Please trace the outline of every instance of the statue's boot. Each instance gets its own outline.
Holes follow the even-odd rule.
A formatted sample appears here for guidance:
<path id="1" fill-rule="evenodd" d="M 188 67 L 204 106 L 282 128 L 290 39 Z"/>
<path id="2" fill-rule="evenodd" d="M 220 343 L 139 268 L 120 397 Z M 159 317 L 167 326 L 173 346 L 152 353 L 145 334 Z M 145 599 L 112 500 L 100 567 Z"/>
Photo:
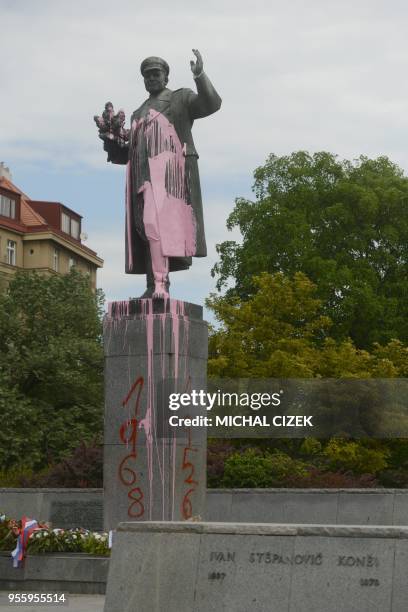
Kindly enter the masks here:
<path id="1" fill-rule="evenodd" d="M 168 275 L 166 276 L 161 276 L 157 278 L 155 278 L 155 287 L 154 292 L 152 297 L 155 298 L 168 298 L 170 297 L 169 292 L 169 284 Z"/>
<path id="2" fill-rule="evenodd" d="M 153 273 L 151 264 L 150 253 L 146 258 L 146 276 L 147 286 L 145 291 L 140 297 L 140 299 L 152 298 L 155 288 L 154 276 Z"/>
<path id="3" fill-rule="evenodd" d="M 149 246 L 146 250 L 146 270 L 147 286 L 146 290 L 141 297 L 143 299 L 148 298 L 169 297 L 169 291 L 170 283 L 168 271 L 169 264 L 168 259 L 169 258 L 162 255 L 160 242 L 155 240 L 149 240 Z"/>

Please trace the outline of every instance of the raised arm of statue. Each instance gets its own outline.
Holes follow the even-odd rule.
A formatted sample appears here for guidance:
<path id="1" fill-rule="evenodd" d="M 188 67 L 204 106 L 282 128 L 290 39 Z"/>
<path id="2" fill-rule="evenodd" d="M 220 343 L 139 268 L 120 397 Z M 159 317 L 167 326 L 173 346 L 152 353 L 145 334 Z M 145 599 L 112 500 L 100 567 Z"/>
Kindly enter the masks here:
<path id="1" fill-rule="evenodd" d="M 222 100 L 209 79 L 203 70 L 203 62 L 201 54 L 197 49 L 193 49 L 193 52 L 196 56 L 197 60 L 196 62 L 192 61 L 190 63 L 197 90 L 197 94 L 191 91 L 188 102 L 189 106 L 189 111 L 191 119 L 198 119 L 212 114 L 218 110 L 221 106 Z"/>

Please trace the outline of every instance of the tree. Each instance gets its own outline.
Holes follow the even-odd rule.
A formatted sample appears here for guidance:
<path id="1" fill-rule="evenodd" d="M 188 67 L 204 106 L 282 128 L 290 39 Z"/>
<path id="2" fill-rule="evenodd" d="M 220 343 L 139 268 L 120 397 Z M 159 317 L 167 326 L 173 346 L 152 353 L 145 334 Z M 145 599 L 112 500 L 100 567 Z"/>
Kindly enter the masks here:
<path id="1" fill-rule="evenodd" d="M 350 339 L 339 341 L 330 336 L 334 326 L 330 318 L 323 314 L 323 303 L 317 296 L 317 287 L 302 273 L 296 273 L 292 280 L 280 273 L 273 274 L 263 273 L 252 278 L 252 295 L 245 301 L 236 296 L 220 297 L 213 294 L 206 302 L 215 315 L 220 327 L 211 330 L 209 349 L 209 375 L 226 378 L 311 378 L 315 377 L 330 378 L 362 378 L 381 377 L 388 378 L 405 376 L 408 370 L 408 349 L 399 341 L 395 340 L 385 346 L 375 345 L 371 352 L 356 348 Z"/>
<path id="2" fill-rule="evenodd" d="M 302 479 L 283 478 L 282 484 L 289 486 L 361 486 L 365 483 L 356 476 L 367 471 L 389 486 L 406 486 L 408 479 L 407 461 L 408 447 L 406 440 L 386 439 L 390 432 L 407 431 L 405 380 L 408 373 L 408 347 L 398 340 L 393 340 L 385 345 L 374 344 L 371 351 L 357 348 L 350 339 L 338 340 L 332 337 L 333 323 L 323 312 L 323 302 L 317 297 L 318 287 L 299 271 L 291 279 L 281 273 L 263 273 L 252 278 L 252 294 L 244 300 L 235 295 L 220 297 L 212 293 L 206 304 L 214 312 L 218 325 L 210 331 L 208 371 L 210 377 L 227 379 L 312 378 L 322 379 L 322 384 L 304 385 L 309 391 L 308 404 L 319 425 L 319 436 L 324 432 L 324 423 L 328 425 L 326 440 L 250 440 L 257 451 L 284 452 L 280 459 L 274 456 L 274 466 L 269 455 L 256 458 L 252 451 L 244 457 L 240 448 L 230 461 L 226 459 L 234 447 L 225 447 L 221 456 L 216 445 L 210 446 L 210 481 L 213 486 L 221 482 L 224 486 L 228 475 L 228 485 L 248 486 L 248 474 L 255 474 L 256 486 L 264 486 L 279 474 L 279 466 L 290 465 L 290 455 L 295 459 L 301 457 L 310 473 Z M 360 379 L 403 377 L 398 387 L 381 380 L 366 385 Z M 325 382 L 331 379 L 359 379 L 344 384 L 342 380 L 335 382 L 338 393 L 327 394 Z M 333 433 L 342 434 L 364 436 L 354 441 L 329 438 Z M 374 486 L 375 480 L 371 477 L 365 485 Z M 311 442 L 321 449 L 315 455 Z"/>
<path id="3" fill-rule="evenodd" d="M 257 168 L 254 174 L 255 202 L 239 198 L 227 222 L 228 228 L 238 227 L 242 235 L 242 244 L 227 240 L 216 247 L 221 258 L 212 270 L 213 276 L 218 276 L 217 286 L 219 290 L 232 280 L 234 284 L 226 293 L 247 300 L 255 291 L 253 276 L 265 272 L 280 272 L 290 277 L 301 271 L 316 284 L 318 297 L 322 300 L 323 313 L 331 318 L 334 324 L 331 333 L 337 339 L 351 338 L 358 348 L 371 348 L 375 342 L 385 344 L 392 339 L 408 342 L 408 181 L 401 169 L 385 157 L 370 159 L 362 156 L 356 161 L 339 161 L 335 155 L 324 152 L 313 154 L 301 151 L 282 157 L 271 155 L 264 166 Z"/>
<path id="4" fill-rule="evenodd" d="M 18 272 L 10 283 L 7 293 L 0 296 L 0 403 L 6 410 L 0 436 L 0 468 L 8 469 L 14 465 L 29 466 L 38 469 L 67 455 L 84 440 L 90 440 L 102 432 L 103 404 L 103 361 L 101 331 L 101 320 L 103 297 L 100 292 L 92 293 L 88 278 L 73 270 L 67 276 L 54 275 L 47 277 L 31 272 Z"/>

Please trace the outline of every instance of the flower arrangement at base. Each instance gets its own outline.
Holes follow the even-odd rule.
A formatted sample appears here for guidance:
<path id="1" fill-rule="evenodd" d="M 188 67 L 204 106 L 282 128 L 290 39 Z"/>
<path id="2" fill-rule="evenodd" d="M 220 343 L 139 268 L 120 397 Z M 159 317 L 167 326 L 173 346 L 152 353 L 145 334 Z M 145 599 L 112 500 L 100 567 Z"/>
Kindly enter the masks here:
<path id="1" fill-rule="evenodd" d="M 86 553 L 91 555 L 110 556 L 109 539 L 108 533 L 92 532 L 82 528 L 64 529 L 52 527 L 50 523 L 40 523 L 26 517 L 19 521 L 11 519 L 0 513 L 0 550 L 14 552 L 19 548 L 24 552 L 18 556 L 20 561 L 26 554 L 65 553 Z M 30 529 L 27 533 L 27 525 L 30 525 Z"/>

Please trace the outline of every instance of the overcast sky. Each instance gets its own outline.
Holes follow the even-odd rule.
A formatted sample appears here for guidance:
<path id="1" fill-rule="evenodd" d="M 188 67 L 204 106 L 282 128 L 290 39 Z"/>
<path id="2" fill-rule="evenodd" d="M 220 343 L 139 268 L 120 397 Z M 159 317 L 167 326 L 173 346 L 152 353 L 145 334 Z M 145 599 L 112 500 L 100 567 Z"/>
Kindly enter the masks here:
<path id="1" fill-rule="evenodd" d="M 297 150 L 326 150 L 347 158 L 386 155 L 408 171 L 407 67 L 408 63 L 408 4 L 402 0 L 267 0 L 209 0 L 205 2 L 157 0 L 151 4 L 135 0 L 122 0 L 118 3 L 97 0 L 0 0 L 0 160 L 10 166 L 14 182 L 33 199 L 59 200 L 84 216 L 83 228 L 88 234 L 87 244 L 105 260 L 104 269 L 99 272 L 99 282 L 109 301 L 142 294 L 145 282 L 142 276 L 124 275 L 124 169 L 107 163 L 92 117 L 101 112 L 107 99 L 126 110 L 127 118 L 147 97 L 138 67 L 147 55 L 160 55 L 170 63 L 170 88 L 195 87 L 189 63 L 193 46 L 202 52 L 205 70 L 224 101 L 219 113 L 196 122 L 193 131 L 198 152 L 209 256 L 205 259 L 194 259 L 191 271 L 171 274 L 172 297 L 200 303 L 215 287 L 209 271 L 216 260 L 215 244 L 231 237 L 224 224 L 237 196 L 251 197 L 252 173 L 271 152 L 281 155 Z"/>

